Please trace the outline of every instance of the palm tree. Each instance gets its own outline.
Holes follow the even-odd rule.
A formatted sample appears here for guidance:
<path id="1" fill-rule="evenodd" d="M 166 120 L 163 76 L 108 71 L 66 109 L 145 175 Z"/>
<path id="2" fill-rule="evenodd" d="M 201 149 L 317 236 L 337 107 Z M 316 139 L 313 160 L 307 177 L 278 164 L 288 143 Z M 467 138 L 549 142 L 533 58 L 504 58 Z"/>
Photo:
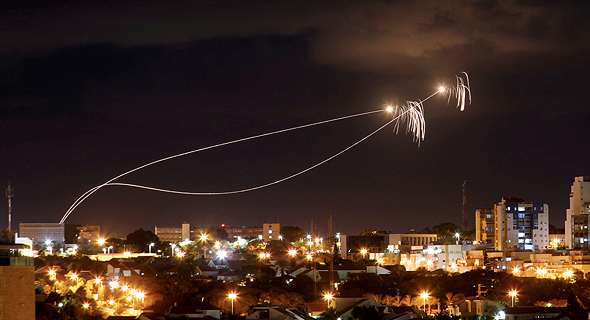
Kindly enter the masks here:
<path id="1" fill-rule="evenodd" d="M 333 307 L 329 307 L 323 312 L 319 315 L 318 319 L 323 320 L 337 320 L 339 316 L 338 311 L 338 310 Z"/>

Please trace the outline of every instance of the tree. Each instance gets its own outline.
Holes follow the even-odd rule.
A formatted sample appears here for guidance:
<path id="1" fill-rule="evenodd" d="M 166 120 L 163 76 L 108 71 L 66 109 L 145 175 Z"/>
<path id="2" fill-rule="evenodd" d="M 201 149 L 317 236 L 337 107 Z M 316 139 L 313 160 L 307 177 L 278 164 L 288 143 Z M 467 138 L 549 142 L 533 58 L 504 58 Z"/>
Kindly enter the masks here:
<path id="1" fill-rule="evenodd" d="M 356 306 L 351 312 L 353 319 L 358 320 L 379 320 L 379 314 L 377 309 L 373 306 L 364 307 L 360 306 Z"/>
<path id="2" fill-rule="evenodd" d="M 338 314 L 338 310 L 333 307 L 329 307 L 323 312 L 319 315 L 318 319 L 323 320 L 336 320 L 339 318 Z"/>
<path id="3" fill-rule="evenodd" d="M 298 227 L 294 226 L 285 226 L 281 227 L 281 236 L 282 234 L 284 240 L 288 242 L 295 242 L 299 240 L 300 239 L 305 237 L 307 233 L 302 229 Z"/>
<path id="4" fill-rule="evenodd" d="M 137 250 L 145 252 L 147 250 L 150 243 L 154 243 L 159 241 L 159 239 L 153 232 L 144 230 L 145 229 L 141 228 L 127 235 L 125 243 L 129 245 L 133 245 L 137 247 Z"/>

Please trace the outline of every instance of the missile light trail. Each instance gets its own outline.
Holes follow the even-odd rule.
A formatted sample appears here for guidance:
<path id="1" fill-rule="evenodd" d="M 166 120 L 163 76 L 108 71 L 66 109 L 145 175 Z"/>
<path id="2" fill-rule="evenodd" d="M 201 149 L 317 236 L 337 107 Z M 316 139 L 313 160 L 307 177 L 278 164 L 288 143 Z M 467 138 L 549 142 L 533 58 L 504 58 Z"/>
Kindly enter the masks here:
<path id="1" fill-rule="evenodd" d="M 465 80 L 460 76 L 456 76 L 457 86 L 442 87 L 423 100 L 407 101 L 405 105 L 387 106 L 383 109 L 350 115 L 280 130 L 230 141 L 197 149 L 156 160 L 130 170 L 115 177 L 100 185 L 94 187 L 82 194 L 69 208 L 59 222 L 63 223 L 84 200 L 104 186 L 122 186 L 146 189 L 153 191 L 177 194 L 205 196 L 216 195 L 228 195 L 253 191 L 281 183 L 311 170 L 333 159 L 356 146 L 394 122 L 393 132 L 398 133 L 402 123 L 406 123 L 406 133 L 412 133 L 414 139 L 418 144 L 424 139 L 425 133 L 424 108 L 423 103 L 438 94 L 448 95 L 447 104 L 453 99 L 457 99 L 457 108 L 463 111 L 466 103 L 471 105 L 471 93 L 467 73 L 463 72 Z M 261 185 L 239 190 L 219 192 L 196 192 L 172 190 L 114 181 L 126 175 L 144 168 L 164 161 L 211 149 L 286 132 L 310 127 L 351 118 L 373 114 L 381 112 L 387 112 L 392 114 L 392 119 L 377 129 L 346 148 L 314 165 L 286 177 Z"/>

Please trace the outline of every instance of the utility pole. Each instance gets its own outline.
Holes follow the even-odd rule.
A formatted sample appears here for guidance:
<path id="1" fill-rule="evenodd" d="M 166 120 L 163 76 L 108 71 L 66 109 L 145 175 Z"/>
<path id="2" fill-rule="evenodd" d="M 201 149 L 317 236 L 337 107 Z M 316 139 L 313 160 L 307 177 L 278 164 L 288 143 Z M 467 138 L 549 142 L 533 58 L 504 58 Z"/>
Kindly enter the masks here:
<path id="1" fill-rule="evenodd" d="M 13 189 L 11 188 L 10 181 L 8 183 L 8 187 L 6 190 L 6 195 L 8 199 L 8 226 L 7 230 L 11 231 L 11 199 L 13 196 L 13 192 L 12 194 Z"/>
<path id="2" fill-rule="evenodd" d="M 462 194 L 463 199 L 462 206 L 462 217 L 463 231 L 466 232 L 468 231 L 468 219 L 466 209 L 466 204 L 467 206 L 466 199 L 466 180 L 464 180 L 462 186 L 463 187 Z"/>

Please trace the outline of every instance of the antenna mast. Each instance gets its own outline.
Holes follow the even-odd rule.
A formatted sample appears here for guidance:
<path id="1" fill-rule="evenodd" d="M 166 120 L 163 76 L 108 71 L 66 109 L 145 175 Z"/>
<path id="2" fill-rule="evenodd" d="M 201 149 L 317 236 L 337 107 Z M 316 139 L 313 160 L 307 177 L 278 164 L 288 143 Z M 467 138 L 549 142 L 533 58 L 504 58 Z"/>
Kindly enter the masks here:
<path id="1" fill-rule="evenodd" d="M 8 226 L 7 230 L 11 231 L 11 199 L 13 196 L 13 192 L 12 194 L 13 189 L 11 188 L 10 181 L 8 183 L 8 187 L 6 190 L 6 195 L 8 199 Z"/>

